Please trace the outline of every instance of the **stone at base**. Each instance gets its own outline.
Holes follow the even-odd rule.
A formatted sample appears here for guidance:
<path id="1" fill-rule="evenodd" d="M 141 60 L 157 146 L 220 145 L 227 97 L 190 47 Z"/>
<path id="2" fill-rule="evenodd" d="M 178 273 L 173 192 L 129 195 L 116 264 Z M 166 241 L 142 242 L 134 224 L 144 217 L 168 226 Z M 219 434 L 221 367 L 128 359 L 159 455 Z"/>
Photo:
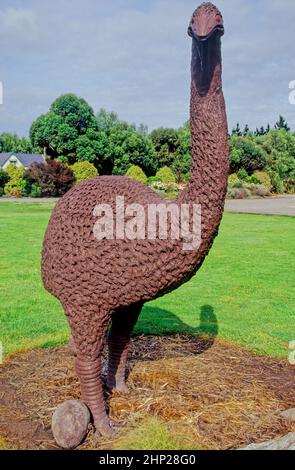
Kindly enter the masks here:
<path id="1" fill-rule="evenodd" d="M 239 450 L 295 450 L 295 433 L 290 433 L 285 436 L 281 438 L 268 441 L 261 443 L 255 444 L 251 444 Z"/>
<path id="2" fill-rule="evenodd" d="M 281 415 L 282 417 L 291 421 L 295 421 L 295 408 L 291 409 L 288 409 L 282 412 Z"/>
<path id="3" fill-rule="evenodd" d="M 57 407 L 52 418 L 52 432 L 56 442 L 59 446 L 65 449 L 72 449 L 77 447 L 84 439 L 87 433 L 90 420 L 90 413 L 86 405 L 82 401 L 74 400 L 68 400 Z"/>

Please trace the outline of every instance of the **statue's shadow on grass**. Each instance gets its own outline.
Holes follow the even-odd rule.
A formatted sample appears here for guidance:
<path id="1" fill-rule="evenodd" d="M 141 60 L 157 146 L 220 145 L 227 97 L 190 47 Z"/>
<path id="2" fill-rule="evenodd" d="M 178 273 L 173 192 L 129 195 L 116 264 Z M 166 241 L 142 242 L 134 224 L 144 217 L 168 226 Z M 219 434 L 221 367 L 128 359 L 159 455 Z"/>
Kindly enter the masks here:
<path id="1" fill-rule="evenodd" d="M 212 347 L 218 334 L 218 323 L 217 318 L 211 305 L 202 305 L 200 312 L 200 319 L 198 327 L 192 327 L 181 320 L 178 316 L 171 312 L 160 308 L 147 305 L 143 309 L 134 334 L 144 334 L 144 339 L 147 344 L 147 350 L 144 355 L 141 354 L 136 357 L 142 360 L 151 360 L 158 359 L 162 357 L 169 357 L 185 356 L 193 354 L 198 355 L 203 353 Z M 148 346 L 150 341 L 150 355 Z M 134 353 L 136 356 L 136 348 L 134 348 Z M 171 343 L 171 351 L 168 345 Z"/>

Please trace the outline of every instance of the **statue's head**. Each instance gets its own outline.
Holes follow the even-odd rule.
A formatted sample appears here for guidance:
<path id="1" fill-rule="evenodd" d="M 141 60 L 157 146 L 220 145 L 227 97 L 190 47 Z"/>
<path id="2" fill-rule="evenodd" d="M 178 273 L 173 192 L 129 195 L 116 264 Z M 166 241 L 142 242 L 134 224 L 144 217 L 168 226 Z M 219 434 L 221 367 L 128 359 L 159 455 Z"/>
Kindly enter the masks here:
<path id="1" fill-rule="evenodd" d="M 216 6 L 209 2 L 207 2 L 200 5 L 195 11 L 192 16 L 188 30 L 189 36 L 194 37 L 197 41 L 202 42 L 208 41 L 213 35 L 221 37 L 224 33 L 224 28 L 222 15 Z"/>
<path id="2" fill-rule="evenodd" d="M 216 66 L 221 63 L 220 40 L 224 33 L 223 17 L 218 8 L 210 2 L 207 2 L 200 5 L 193 14 L 188 29 L 188 34 L 193 40 L 194 59 L 193 68 L 193 72 L 198 90 L 201 95 L 205 95 L 209 90 Z"/>

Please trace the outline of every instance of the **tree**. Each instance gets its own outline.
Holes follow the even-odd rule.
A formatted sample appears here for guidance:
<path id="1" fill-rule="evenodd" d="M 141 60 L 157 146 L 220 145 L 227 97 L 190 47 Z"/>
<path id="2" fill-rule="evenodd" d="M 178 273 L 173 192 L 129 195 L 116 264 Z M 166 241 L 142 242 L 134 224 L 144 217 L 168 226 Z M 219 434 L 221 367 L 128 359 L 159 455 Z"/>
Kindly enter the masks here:
<path id="1" fill-rule="evenodd" d="M 276 191 L 280 193 L 283 190 L 290 192 L 295 192 L 295 134 L 288 131 L 284 128 L 271 129 L 268 134 L 258 139 L 259 143 L 268 156 L 267 168 L 272 180 L 273 186 Z"/>
<path id="2" fill-rule="evenodd" d="M 230 173 L 237 173 L 240 169 L 244 169 L 250 176 L 255 170 L 261 170 L 266 166 L 267 160 L 267 155 L 259 145 L 250 139 L 246 137 L 241 137 L 233 136 L 230 140 L 229 144 L 230 152 Z"/>
<path id="3" fill-rule="evenodd" d="M 238 122 L 235 128 L 233 128 L 232 133 L 232 135 L 241 136 L 242 136 L 242 133 L 240 128 L 240 124 Z"/>
<path id="4" fill-rule="evenodd" d="M 261 126 L 259 131 L 259 135 L 265 135 L 265 131 L 264 126 Z"/>
<path id="5" fill-rule="evenodd" d="M 284 127 L 279 129 L 273 129 L 269 131 L 266 135 L 259 139 L 257 141 L 270 156 L 275 152 L 284 153 L 293 158 L 295 158 L 295 134 L 287 131 Z"/>
<path id="6" fill-rule="evenodd" d="M 249 124 L 246 124 L 243 132 L 243 136 L 247 136 L 250 130 L 249 126 L 247 125 Z"/>
<path id="7" fill-rule="evenodd" d="M 278 120 L 275 125 L 275 129 L 285 129 L 288 133 L 290 130 L 290 129 L 287 122 L 284 118 L 284 117 L 280 115 Z"/>
<path id="8" fill-rule="evenodd" d="M 147 135 L 147 126 L 141 125 L 137 129 L 135 125 L 131 125 L 124 121 L 120 121 L 118 117 L 115 113 L 101 109 L 96 117 L 97 119 L 98 128 L 102 133 L 100 142 L 103 142 L 104 155 L 101 161 L 101 174 L 109 174 L 124 175 L 131 165 L 136 165 L 142 168 L 145 173 L 149 176 L 154 174 L 157 169 L 157 162 L 154 147 L 150 139 Z"/>
<path id="9" fill-rule="evenodd" d="M 96 115 L 96 117 L 98 128 L 99 130 L 103 132 L 108 132 L 114 125 L 119 123 L 119 120 L 118 115 L 114 112 L 109 112 L 107 111 L 103 108 L 102 107 Z"/>
<path id="10" fill-rule="evenodd" d="M 151 132 L 150 136 L 155 148 L 157 156 L 158 167 L 166 166 L 171 167 L 177 178 L 177 181 L 181 181 L 188 178 L 191 160 L 191 136 L 189 122 L 179 129 L 163 128 L 156 129 Z"/>
<path id="11" fill-rule="evenodd" d="M 187 122 L 178 130 L 178 134 L 179 144 L 176 152 L 174 161 L 172 165 L 172 169 L 175 175 L 178 182 L 187 181 L 189 177 L 192 155 L 191 138 L 191 134 L 189 122 Z"/>
<path id="12" fill-rule="evenodd" d="M 158 163 L 159 167 L 167 166 L 171 166 L 173 164 L 179 145 L 179 136 L 177 130 L 170 128 L 159 128 L 151 131 L 150 137 L 153 143 L 157 156 Z"/>
<path id="13" fill-rule="evenodd" d="M 93 162 L 99 169 L 104 156 L 106 143 L 104 133 L 99 131 L 98 124 L 93 111 L 89 104 L 83 99 L 73 94 L 67 94 L 57 98 L 52 105 L 48 113 L 39 117 L 32 125 L 30 131 L 30 137 L 34 146 L 45 147 L 49 149 L 49 153 L 53 158 L 62 157 L 65 162 L 72 163 L 87 160 Z"/>
<path id="14" fill-rule="evenodd" d="M 23 137 L 21 138 L 19 137 L 15 134 L 6 133 L 2 133 L 1 135 L 0 133 L 0 152 L 4 152 L 27 153 L 32 153 L 34 150 L 30 141 Z M 35 151 L 39 152 L 39 149 L 35 149 Z"/>
<path id="15" fill-rule="evenodd" d="M 82 98 L 80 98 L 73 94 L 65 94 L 56 99 L 51 106 L 51 110 L 55 115 L 59 116 L 63 119 L 64 123 L 71 127 L 76 129 L 79 134 L 85 132 L 89 128 L 97 129 L 97 122 L 95 118 L 94 112 L 90 105 Z"/>
<path id="16" fill-rule="evenodd" d="M 45 163 L 34 163 L 26 170 L 25 175 L 29 187 L 33 186 L 40 188 L 41 196 L 54 197 L 62 196 L 64 194 L 73 186 L 75 180 L 73 171 L 67 166 L 60 162 L 55 160 L 50 160 Z"/>
<path id="17" fill-rule="evenodd" d="M 113 173 L 119 175 L 124 175 L 131 164 L 141 167 L 147 176 L 150 176 L 154 174 L 157 168 L 157 164 L 155 152 L 153 145 L 150 139 L 138 133 L 135 127 L 124 122 L 120 122 L 111 128 L 108 135 L 108 156 L 113 164 Z"/>

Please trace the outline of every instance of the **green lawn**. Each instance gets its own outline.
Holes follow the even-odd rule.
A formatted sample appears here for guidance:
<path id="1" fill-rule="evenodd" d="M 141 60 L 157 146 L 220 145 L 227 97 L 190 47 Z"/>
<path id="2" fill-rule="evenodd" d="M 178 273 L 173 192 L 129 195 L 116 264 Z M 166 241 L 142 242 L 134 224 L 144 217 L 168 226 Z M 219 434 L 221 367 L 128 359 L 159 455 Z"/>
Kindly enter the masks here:
<path id="1" fill-rule="evenodd" d="M 148 304 L 144 308 L 136 328 L 136 333 L 188 333 L 209 332 L 220 339 L 238 343 L 257 353 L 287 358 L 289 341 L 295 340 L 295 218 L 236 214 L 225 214 L 220 233 L 208 258 L 195 278 L 174 292 Z M 66 319 L 59 303 L 44 290 L 40 278 L 40 254 L 42 239 L 53 204 L 0 203 L 0 338 L 6 355 L 25 349 L 56 345 L 67 341 L 69 333 Z"/>

